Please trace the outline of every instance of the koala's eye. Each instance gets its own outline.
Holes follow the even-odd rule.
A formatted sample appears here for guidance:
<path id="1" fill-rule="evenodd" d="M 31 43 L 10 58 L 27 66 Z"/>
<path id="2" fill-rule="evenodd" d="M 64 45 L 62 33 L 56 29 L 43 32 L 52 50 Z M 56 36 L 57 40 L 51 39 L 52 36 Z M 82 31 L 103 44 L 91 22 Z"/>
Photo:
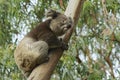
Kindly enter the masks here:
<path id="1" fill-rule="evenodd" d="M 66 20 L 64 20 L 63 19 L 62 24 L 65 24 L 66 22 Z"/>

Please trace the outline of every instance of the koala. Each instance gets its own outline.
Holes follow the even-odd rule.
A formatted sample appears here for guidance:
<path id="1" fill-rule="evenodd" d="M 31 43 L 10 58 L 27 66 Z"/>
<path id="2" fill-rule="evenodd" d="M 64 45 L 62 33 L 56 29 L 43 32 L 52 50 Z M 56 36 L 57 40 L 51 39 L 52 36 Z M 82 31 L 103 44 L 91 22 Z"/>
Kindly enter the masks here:
<path id="1" fill-rule="evenodd" d="M 68 49 L 67 48 L 67 44 L 66 44 L 60 39 L 57 37 L 64 35 L 69 28 L 71 27 L 72 23 L 72 22 L 71 18 L 68 17 L 63 14 L 53 10 L 49 10 L 46 15 L 47 19 L 44 21 L 40 23 L 33 29 L 25 35 L 25 36 L 19 43 L 14 52 L 14 55 L 15 61 L 19 69 L 22 70 L 22 71 L 26 78 L 27 77 L 28 77 L 34 68 L 41 64 L 42 64 L 48 61 L 49 59 L 49 50 L 53 49 L 60 48 L 64 50 Z"/>

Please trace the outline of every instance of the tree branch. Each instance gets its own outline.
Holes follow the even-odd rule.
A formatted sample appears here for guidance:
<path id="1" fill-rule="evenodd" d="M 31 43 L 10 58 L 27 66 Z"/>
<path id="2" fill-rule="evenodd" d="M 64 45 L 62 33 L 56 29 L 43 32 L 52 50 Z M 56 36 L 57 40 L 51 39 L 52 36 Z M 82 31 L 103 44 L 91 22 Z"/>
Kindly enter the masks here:
<path id="1" fill-rule="evenodd" d="M 57 49 L 55 50 L 50 52 L 50 58 L 48 62 L 40 65 L 32 71 L 31 75 L 29 76 L 28 80 L 50 80 L 50 78 L 55 68 L 55 67 L 57 64 L 59 60 L 63 53 L 63 50 L 59 49 Z M 73 17 L 74 24 L 72 28 L 65 34 L 64 39 L 64 40 L 67 44 L 72 34 L 74 26 L 76 25 L 79 18 L 80 12 L 82 8 L 83 4 L 85 0 L 70 0 L 68 4 L 67 8 L 65 12 L 65 15 L 70 16 L 72 19 Z"/>

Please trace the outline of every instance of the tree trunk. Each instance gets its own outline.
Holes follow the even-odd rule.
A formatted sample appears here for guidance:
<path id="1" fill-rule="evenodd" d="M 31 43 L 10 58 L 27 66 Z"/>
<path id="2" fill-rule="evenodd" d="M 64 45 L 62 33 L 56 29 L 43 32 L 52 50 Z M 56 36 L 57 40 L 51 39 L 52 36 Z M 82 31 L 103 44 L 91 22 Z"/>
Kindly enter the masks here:
<path id="1" fill-rule="evenodd" d="M 55 67 L 63 53 L 63 50 L 59 49 L 57 49 L 55 50 L 50 52 L 50 58 L 48 62 L 40 65 L 32 71 L 31 75 L 29 76 L 28 80 L 50 80 L 50 78 L 55 68 Z M 74 23 L 74 24 L 72 28 L 65 34 L 64 39 L 64 40 L 67 44 L 71 36 L 73 31 L 73 27 L 74 27 L 76 26 L 74 25 L 76 25 L 79 18 L 80 12 L 82 8 L 83 4 L 85 0 L 69 0 L 69 2 L 65 12 L 65 15 L 69 16 L 73 19 Z"/>

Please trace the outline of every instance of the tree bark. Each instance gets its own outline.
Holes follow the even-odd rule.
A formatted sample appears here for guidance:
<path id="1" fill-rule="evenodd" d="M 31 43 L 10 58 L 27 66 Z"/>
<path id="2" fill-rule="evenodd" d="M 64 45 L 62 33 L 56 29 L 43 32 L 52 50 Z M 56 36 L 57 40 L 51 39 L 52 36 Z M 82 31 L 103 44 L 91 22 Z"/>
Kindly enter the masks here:
<path id="1" fill-rule="evenodd" d="M 50 78 L 55 68 L 55 67 L 57 64 L 59 60 L 63 53 L 63 50 L 59 49 L 57 49 L 55 50 L 50 52 L 50 57 L 49 61 L 45 63 L 40 65 L 34 69 L 30 75 L 27 80 L 50 80 Z M 73 29 L 77 23 L 77 22 L 79 18 L 80 12 L 82 8 L 83 4 L 85 0 L 69 0 L 68 6 L 67 7 L 65 13 L 66 16 L 69 16 L 73 19 L 74 23 L 74 24 L 70 30 L 65 34 L 64 39 L 64 40 L 67 44 L 72 34 L 73 30 Z"/>

